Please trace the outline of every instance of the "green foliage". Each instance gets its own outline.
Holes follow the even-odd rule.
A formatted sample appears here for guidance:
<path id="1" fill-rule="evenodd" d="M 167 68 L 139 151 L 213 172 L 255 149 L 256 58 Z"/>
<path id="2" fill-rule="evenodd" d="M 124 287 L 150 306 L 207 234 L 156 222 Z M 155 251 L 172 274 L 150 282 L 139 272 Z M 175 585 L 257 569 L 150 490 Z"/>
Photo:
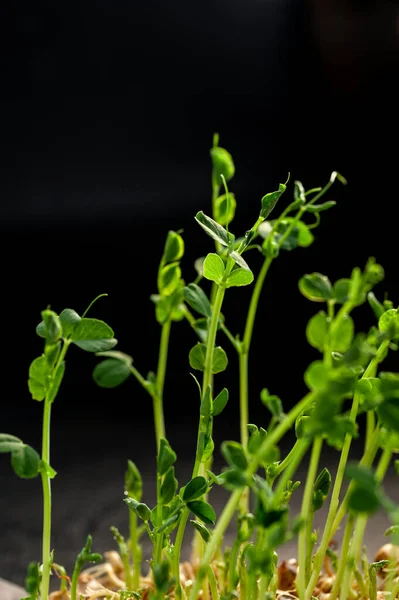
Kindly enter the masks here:
<path id="1" fill-rule="evenodd" d="M 293 198 L 277 213 L 277 204 L 288 189 L 288 181 L 262 197 L 259 214 L 251 227 L 236 236 L 228 229 L 236 214 L 237 199 L 227 187 L 235 172 L 234 160 L 215 135 L 211 156 L 212 168 L 212 196 L 211 217 L 200 210 L 194 218 L 213 243 L 206 256 L 195 260 L 196 279 L 188 284 L 183 277 L 185 243 L 180 231 L 168 231 L 158 268 L 156 293 L 150 296 L 161 331 L 157 367 L 143 377 L 130 355 L 115 349 L 117 343 L 112 328 L 102 320 L 86 316 L 99 295 L 81 315 L 69 308 L 58 314 L 49 307 L 43 311 L 36 332 L 42 339 L 42 353 L 29 366 L 28 387 L 32 397 L 43 406 L 42 455 L 13 435 L 0 434 L 0 454 L 9 453 L 14 472 L 23 479 L 41 475 L 44 496 L 42 562 L 30 564 L 26 586 L 30 600 L 48 600 L 51 567 L 54 563 L 51 549 L 51 481 L 56 475 L 49 458 L 51 410 L 65 375 L 66 353 L 71 345 L 101 357 L 93 370 L 93 379 L 101 388 L 115 388 L 132 376 L 153 401 L 156 450 L 156 501 L 151 507 L 143 501 L 143 479 L 135 463 L 128 460 L 124 481 L 124 503 L 128 506 L 129 540 L 115 528 L 111 528 L 121 559 L 113 586 L 121 600 L 149 595 L 150 600 L 211 598 L 229 600 L 237 597 L 275 599 L 279 585 L 278 548 L 297 537 L 299 568 L 290 586 L 301 600 L 310 600 L 318 586 L 324 561 L 330 556 L 337 581 L 331 595 L 352 598 L 377 597 L 377 570 L 391 571 L 388 561 L 360 561 L 366 518 L 382 508 L 391 520 L 393 541 L 398 539 L 399 506 L 383 492 L 383 478 L 391 464 L 399 474 L 398 460 L 391 459 L 399 454 L 399 373 L 381 370 L 381 362 L 399 346 L 399 311 L 387 297 L 380 302 L 372 290 L 384 279 L 384 269 L 371 257 L 363 269 L 353 268 L 349 276 L 333 281 L 319 272 L 304 275 L 298 282 L 299 292 L 309 301 L 324 303 L 323 310 L 314 313 L 306 327 L 306 340 L 322 355 L 305 370 L 304 381 L 309 390 L 299 402 L 292 398 L 282 400 L 264 387 L 260 394 L 267 426 L 248 423 L 254 393 L 248 377 L 257 371 L 267 378 L 269 369 L 280 369 L 282 379 L 292 377 L 295 369 L 289 362 L 290 352 L 278 357 L 275 350 L 284 339 L 287 347 L 292 343 L 290 326 L 281 327 L 278 340 L 272 339 L 267 328 L 261 333 L 255 327 L 264 278 L 282 252 L 309 247 L 315 240 L 314 232 L 324 215 L 336 202 L 325 197 L 335 179 L 347 183 L 336 171 L 324 187 L 307 190 L 299 180 L 293 183 Z M 191 369 L 202 372 L 197 384 L 200 397 L 184 399 L 198 404 L 198 428 L 192 472 L 183 488 L 175 477 L 181 467 L 169 442 L 164 417 L 164 387 L 167 383 L 174 409 L 184 412 L 179 399 L 181 371 L 171 380 L 166 377 L 171 324 L 186 320 L 196 338 L 188 356 Z M 219 417 L 229 401 L 228 387 L 233 395 L 233 407 L 239 406 L 239 420 L 231 422 L 239 427 L 241 440 L 227 440 L 215 446 L 214 417 Z M 189 518 L 195 534 L 193 546 L 194 578 L 184 589 L 181 579 L 181 551 Z M 70 585 L 70 600 L 77 600 L 79 576 L 85 564 L 102 560 L 100 555 L 92 552 L 90 535 L 77 558 Z M 152 547 L 151 567 L 153 578 L 151 589 L 143 588 L 140 536 L 147 536 Z M 230 495 L 217 520 L 211 497 L 213 485 L 222 486 Z M 344 549 L 339 559 L 328 546 L 345 515 Z M 371 307 L 369 331 L 359 333 L 355 310 L 366 303 Z M 325 449 L 341 454 L 335 474 L 320 464 Z M 263 351 L 256 356 L 256 370 L 249 365 L 252 337 L 263 335 Z M 364 449 L 360 462 L 351 462 L 351 443 L 359 435 Z M 328 511 L 323 531 L 314 530 L 314 513 L 324 507 Z M 231 550 L 224 547 L 226 529 L 235 518 L 237 527 Z M 300 515 L 292 515 L 291 498 L 300 485 L 302 501 Z M 239 302 L 240 292 L 230 288 L 249 286 L 250 299 L 247 311 Z M 285 321 L 300 318 L 295 308 L 299 296 L 294 290 Z M 220 474 L 210 470 L 219 450 L 226 463 Z M 295 480 L 302 461 L 310 450 L 309 464 L 300 481 Z M 278 285 L 271 289 L 275 302 L 270 319 L 278 319 Z M 232 333 L 235 315 L 243 319 L 243 335 Z M 224 336 L 238 356 L 228 356 L 219 339 Z M 296 440 L 291 450 L 279 441 L 295 433 Z M 67 592 L 67 574 L 60 566 L 62 593 Z M 254 248 L 263 265 L 245 259 Z M 218 374 L 225 371 L 229 384 L 221 389 Z M 386 578 L 387 593 L 390 584 L 399 587 L 390 573 Z M 232 302 L 233 310 L 224 309 L 224 303 Z M 350 486 L 343 492 L 345 475 Z"/>

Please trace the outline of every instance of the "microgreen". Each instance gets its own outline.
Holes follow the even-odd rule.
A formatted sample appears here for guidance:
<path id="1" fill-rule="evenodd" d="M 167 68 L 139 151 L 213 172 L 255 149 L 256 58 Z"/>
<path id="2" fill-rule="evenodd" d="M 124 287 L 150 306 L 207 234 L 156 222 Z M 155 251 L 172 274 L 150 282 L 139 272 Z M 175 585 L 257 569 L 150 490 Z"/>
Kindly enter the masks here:
<path id="1" fill-rule="evenodd" d="M 399 337 L 399 309 L 387 298 L 380 302 L 378 286 L 384 278 L 384 270 L 372 257 L 334 281 L 321 272 L 306 273 L 299 280 L 296 292 L 315 305 L 314 313 L 302 329 L 315 357 L 303 375 L 308 392 L 292 406 L 266 387 L 259 389 L 259 401 L 264 406 L 265 422 L 258 425 L 250 422 L 249 387 L 251 344 L 256 332 L 255 323 L 267 274 L 283 252 L 300 251 L 315 242 L 315 230 L 335 201 L 325 197 L 336 180 L 345 185 L 345 179 L 335 171 L 325 186 L 306 190 L 300 181 L 281 183 L 254 203 L 254 218 L 245 231 L 233 222 L 241 204 L 228 187 L 236 172 L 232 155 L 220 145 L 217 133 L 210 153 L 212 165 L 212 199 L 209 214 L 200 210 L 193 218 L 204 234 L 204 255 L 195 261 L 196 278 L 188 282 L 181 273 L 185 244 L 181 231 L 168 231 L 162 251 L 156 279 L 157 291 L 150 296 L 161 333 L 156 370 L 143 374 L 131 355 L 117 349 L 112 327 L 100 320 L 86 316 L 93 303 L 81 316 L 70 308 L 58 313 L 47 307 L 35 332 L 44 340 L 43 353 L 30 364 L 28 386 L 33 399 L 44 404 L 41 454 L 16 436 L 0 433 L 0 453 L 10 453 L 12 467 L 19 478 L 41 477 L 43 488 L 43 520 L 42 563 L 30 563 L 26 586 L 30 600 L 48 600 L 51 569 L 60 577 L 62 597 L 76 600 L 84 563 L 101 561 L 101 556 L 91 552 L 91 536 L 78 556 L 71 578 L 54 562 L 51 547 L 51 479 L 57 475 L 50 461 L 50 414 L 65 374 L 65 356 L 70 347 L 94 353 L 100 358 L 92 374 L 97 386 L 114 389 L 132 377 L 153 402 L 156 468 L 156 499 L 148 505 L 141 475 L 134 461 L 128 460 L 124 483 L 124 498 L 129 522 L 127 536 L 114 527 L 110 528 L 120 557 L 117 567 L 108 562 L 88 571 L 98 587 L 91 597 L 88 588 L 79 597 L 162 600 L 172 594 L 178 600 L 275 598 L 284 581 L 284 563 L 279 562 L 279 547 L 296 538 L 298 568 L 285 575 L 296 598 L 310 600 L 328 588 L 329 599 L 377 599 L 377 572 L 386 572 L 384 591 L 394 599 L 399 591 L 396 550 L 399 534 L 399 506 L 384 491 L 383 480 L 391 464 L 399 474 L 398 460 L 393 459 L 399 452 L 399 374 L 380 368 L 388 353 L 396 350 Z M 193 376 L 192 396 L 198 407 L 198 431 L 191 476 L 181 483 L 175 478 L 179 460 L 168 439 L 164 417 L 164 389 L 171 329 L 189 324 L 193 337 L 184 366 Z M 239 440 L 225 440 L 219 449 L 225 465 L 219 473 L 213 472 L 214 428 L 234 389 L 238 389 Z M 363 550 L 363 538 L 369 516 L 383 509 L 393 524 L 386 534 L 393 536 L 389 554 L 370 563 Z M 235 288 L 245 286 L 251 290 L 243 331 L 238 333 L 224 315 L 224 304 L 234 300 Z M 212 487 L 221 486 L 231 495 L 218 515 L 212 504 Z M 356 308 L 369 304 L 370 328 L 364 332 L 357 331 Z M 320 464 L 324 447 L 337 454 L 337 469 L 331 472 Z M 142 543 L 151 544 L 150 574 L 143 578 Z M 183 563 L 182 548 L 189 529 L 194 538 L 190 562 Z M 360 436 L 364 444 L 361 460 L 351 460 L 352 440 Z M 345 525 L 340 550 L 333 553 L 330 543 L 344 519 Z M 315 514 L 324 506 L 327 518 L 321 531 L 315 531 Z M 283 453 L 279 442 L 292 431 L 296 439 L 291 449 Z M 231 522 L 236 524 L 236 535 L 230 548 L 225 545 L 225 533 Z M 291 497 L 301 498 L 300 514 L 292 514 Z M 295 478 L 306 455 L 310 462 L 300 481 Z M 227 370 L 229 387 L 220 387 L 218 375 Z M 237 378 L 229 362 L 235 353 L 239 363 Z M 105 587 L 104 575 L 113 572 Z"/>

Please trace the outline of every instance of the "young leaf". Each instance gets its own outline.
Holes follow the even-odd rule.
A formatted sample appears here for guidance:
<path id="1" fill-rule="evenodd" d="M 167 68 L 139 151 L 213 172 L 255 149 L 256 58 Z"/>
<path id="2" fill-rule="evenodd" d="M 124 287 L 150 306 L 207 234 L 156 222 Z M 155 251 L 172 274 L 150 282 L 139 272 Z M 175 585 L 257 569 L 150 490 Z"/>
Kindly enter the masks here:
<path id="1" fill-rule="evenodd" d="M 14 471 L 19 477 L 28 479 L 36 477 L 39 472 L 40 458 L 39 454 L 31 447 L 23 443 L 19 448 L 13 451 L 11 455 L 11 463 Z"/>
<path id="2" fill-rule="evenodd" d="M 377 319 L 379 319 L 385 311 L 384 305 L 379 302 L 373 292 L 369 292 L 367 295 L 367 299 L 369 304 L 373 311 Z"/>
<path id="3" fill-rule="evenodd" d="M 175 471 L 174 467 L 170 467 L 166 473 L 163 479 L 160 490 L 160 500 L 161 504 L 166 505 L 170 503 L 174 497 L 177 489 L 178 483 L 175 477 Z"/>
<path id="4" fill-rule="evenodd" d="M 333 288 L 333 297 L 336 303 L 340 304 L 344 304 L 348 299 L 350 290 L 351 280 L 347 278 L 343 278 L 335 282 Z"/>
<path id="5" fill-rule="evenodd" d="M 206 390 L 201 399 L 200 411 L 200 415 L 201 417 L 205 417 L 206 421 L 206 427 L 205 431 L 208 432 L 208 428 L 207 430 L 209 419 L 212 413 L 212 404 L 211 391 L 211 387 L 209 384 Z"/>
<path id="6" fill-rule="evenodd" d="M 227 389 L 223 387 L 223 389 L 216 397 L 213 402 L 212 416 L 216 416 L 218 415 L 222 412 L 226 405 L 228 401 L 229 397 L 229 393 Z"/>
<path id="7" fill-rule="evenodd" d="M 324 468 L 317 477 L 313 487 L 312 508 L 313 511 L 316 511 L 320 509 L 328 495 L 331 485 L 332 480 L 331 475 L 328 469 Z"/>
<path id="8" fill-rule="evenodd" d="M 252 271 L 244 269 L 240 267 L 241 268 L 234 269 L 230 274 L 227 279 L 226 284 L 226 289 L 234 286 L 243 286 L 251 284 L 253 282 L 254 278 Z"/>
<path id="9" fill-rule="evenodd" d="M 205 367 L 206 345 L 203 343 L 198 343 L 189 351 L 189 363 L 192 369 L 203 371 Z"/>
<path id="10" fill-rule="evenodd" d="M 241 255 L 237 252 L 235 251 L 231 251 L 230 253 L 229 251 L 229 256 L 233 259 L 236 264 L 243 269 L 250 272 L 251 271 L 248 265 Z"/>
<path id="11" fill-rule="evenodd" d="M 233 177 L 235 172 L 235 168 L 232 156 L 227 150 L 223 148 L 218 146 L 214 146 L 210 151 L 213 169 L 213 178 L 217 184 L 222 183 L 220 182 L 222 174 L 227 182 Z"/>
<path id="12" fill-rule="evenodd" d="M 209 540 L 211 536 L 211 534 L 207 528 L 201 522 L 194 520 L 190 520 L 190 522 L 200 534 L 206 544 Z"/>
<path id="13" fill-rule="evenodd" d="M 216 515 L 214 510 L 210 504 L 204 501 L 198 500 L 191 502 L 187 503 L 187 506 L 192 513 L 197 517 L 207 524 L 213 525 L 216 520 Z"/>
<path id="14" fill-rule="evenodd" d="M 215 220 L 219 223 L 224 226 L 228 225 L 233 219 L 235 214 L 236 206 L 236 202 L 235 195 L 231 193 L 221 195 L 217 198 L 214 207 L 214 212 Z"/>
<path id="15" fill-rule="evenodd" d="M 177 457 L 175 452 L 171 448 L 169 443 L 166 439 L 162 438 L 160 441 L 160 446 L 157 463 L 157 471 L 160 476 L 165 475 L 169 469 L 176 461 Z"/>
<path id="16" fill-rule="evenodd" d="M 228 363 L 228 359 L 226 354 L 224 350 L 219 346 L 214 348 L 212 360 L 212 373 L 215 374 L 219 373 L 223 371 L 227 368 Z"/>
<path id="17" fill-rule="evenodd" d="M 399 399 L 396 397 L 387 397 L 377 408 L 377 413 L 380 421 L 387 429 L 392 430 L 399 432 Z"/>
<path id="18" fill-rule="evenodd" d="M 176 232 L 172 230 L 168 232 L 163 255 L 163 260 L 165 264 L 180 260 L 184 254 L 184 241 L 182 237 Z"/>
<path id="19" fill-rule="evenodd" d="M 29 390 L 34 400 L 42 401 L 45 397 L 48 389 L 51 369 L 45 356 L 43 355 L 34 360 L 31 364 L 29 370 L 29 377 L 28 384 Z"/>
<path id="20" fill-rule="evenodd" d="M 210 318 L 212 315 L 212 309 L 209 301 L 204 291 L 197 284 L 192 283 L 184 288 L 184 298 L 191 308 L 192 308 L 205 317 Z"/>
<path id="21" fill-rule="evenodd" d="M 100 387 L 107 388 L 113 388 L 118 386 L 124 382 L 131 374 L 130 366 L 124 361 L 114 358 L 108 358 L 96 365 L 93 371 L 93 379 Z"/>
<path id="22" fill-rule="evenodd" d="M 278 396 L 269 394 L 268 390 L 265 387 L 261 392 L 260 397 L 262 402 L 271 413 L 274 418 L 280 419 L 283 414 L 283 408 L 281 400 Z"/>
<path id="23" fill-rule="evenodd" d="M 99 352 L 109 350 L 115 346 L 118 341 L 114 339 L 114 332 L 106 323 L 100 320 L 91 318 L 82 318 L 77 325 L 71 336 L 73 343 L 82 349 L 89 352 Z"/>
<path id="24" fill-rule="evenodd" d="M 23 444 L 22 440 L 12 435 L 8 434 L 0 433 L 0 453 L 11 453 L 15 451 L 20 449 Z"/>
<path id="25" fill-rule="evenodd" d="M 81 318 L 74 310 L 70 309 L 65 309 L 60 313 L 59 318 L 62 326 L 63 336 L 65 339 L 70 338 L 74 330 L 79 322 L 80 322 Z"/>
<path id="26" fill-rule="evenodd" d="M 399 339 L 399 311 L 396 309 L 390 309 L 383 313 L 379 319 L 378 325 L 380 331 L 388 334 L 391 340 Z"/>
<path id="27" fill-rule="evenodd" d="M 248 467 L 248 463 L 243 446 L 239 443 L 235 441 L 226 441 L 222 443 L 221 450 L 222 454 L 230 466 L 236 467 L 238 469 L 243 471 Z"/>
<path id="28" fill-rule="evenodd" d="M 327 277 L 319 273 L 312 273 L 314 274 L 304 275 L 299 282 L 299 290 L 307 299 L 319 302 L 327 301 L 332 299 L 332 285 Z"/>
<path id="29" fill-rule="evenodd" d="M 222 245 L 226 247 L 230 247 L 234 242 L 234 236 L 225 229 L 215 221 L 200 211 L 196 215 L 195 219 L 208 235 L 213 239 Z"/>
<path id="30" fill-rule="evenodd" d="M 185 503 L 190 502 L 199 498 L 205 494 L 207 490 L 208 486 L 207 480 L 202 476 L 197 476 L 192 479 L 185 487 L 183 493 L 182 498 Z"/>
<path id="31" fill-rule="evenodd" d="M 143 489 L 143 484 L 141 475 L 137 467 L 133 461 L 128 460 L 128 465 L 127 470 L 125 474 L 125 489 L 129 497 L 131 497 L 139 501 L 141 500 Z"/>
<path id="32" fill-rule="evenodd" d="M 145 522 L 149 520 L 151 515 L 151 511 L 147 505 L 139 502 L 133 498 L 128 497 L 123 500 L 127 505 L 129 509 L 141 519 Z"/>
<path id="33" fill-rule="evenodd" d="M 264 196 L 261 201 L 262 208 L 260 212 L 260 216 L 265 220 L 274 208 L 277 202 L 286 189 L 286 184 L 280 183 L 277 191 L 269 193 Z"/>
<path id="34" fill-rule="evenodd" d="M 53 344 L 59 340 L 62 334 L 62 326 L 58 315 L 54 311 L 48 310 L 42 311 L 41 315 L 43 320 L 44 328 L 43 330 L 44 336 L 49 344 Z"/>
<path id="35" fill-rule="evenodd" d="M 158 291 L 161 296 L 170 296 L 176 291 L 179 286 L 181 278 L 181 269 L 178 262 L 174 262 L 160 268 L 158 276 Z"/>
<path id="36" fill-rule="evenodd" d="M 314 214 L 315 213 L 319 213 L 328 210 L 337 204 L 335 203 L 337 202 L 330 200 L 332 201 L 328 201 L 315 205 L 310 205 L 306 206 L 306 210 L 310 213 Z"/>
<path id="37" fill-rule="evenodd" d="M 225 270 L 225 266 L 222 260 L 218 254 L 214 253 L 211 253 L 206 256 L 203 267 L 203 273 L 205 278 L 209 280 L 213 281 L 219 285 L 222 282 Z"/>

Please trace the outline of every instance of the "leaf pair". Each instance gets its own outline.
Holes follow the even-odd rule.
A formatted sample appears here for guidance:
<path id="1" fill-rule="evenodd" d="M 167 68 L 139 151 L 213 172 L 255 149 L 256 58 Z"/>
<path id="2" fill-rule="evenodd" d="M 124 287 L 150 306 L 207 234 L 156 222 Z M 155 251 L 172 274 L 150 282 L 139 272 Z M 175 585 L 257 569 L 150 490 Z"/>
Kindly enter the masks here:
<path id="1" fill-rule="evenodd" d="M 2 433 L 0 436 L 0 453 L 11 453 L 11 464 L 14 471 L 20 478 L 30 479 L 36 477 L 40 470 L 40 456 L 33 448 L 23 442 L 18 438 L 12 435 Z"/>

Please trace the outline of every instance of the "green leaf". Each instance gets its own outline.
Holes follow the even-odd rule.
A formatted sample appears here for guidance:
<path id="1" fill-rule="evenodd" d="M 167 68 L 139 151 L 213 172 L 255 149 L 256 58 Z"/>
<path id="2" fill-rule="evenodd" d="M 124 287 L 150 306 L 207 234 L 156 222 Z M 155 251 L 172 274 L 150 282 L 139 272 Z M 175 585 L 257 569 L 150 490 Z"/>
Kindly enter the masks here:
<path id="1" fill-rule="evenodd" d="M 223 261 L 217 253 L 211 253 L 206 256 L 203 267 L 203 273 L 205 278 L 209 280 L 213 281 L 219 285 L 222 282 L 225 270 L 225 266 Z"/>
<path id="2" fill-rule="evenodd" d="M 235 467 L 243 472 L 247 467 L 248 463 L 243 446 L 239 443 L 235 441 L 226 441 L 222 443 L 221 450 L 222 454 L 230 466 Z"/>
<path id="3" fill-rule="evenodd" d="M 234 236 L 225 229 L 215 221 L 200 211 L 196 215 L 195 219 L 208 235 L 213 239 L 222 245 L 226 247 L 230 247 L 234 242 Z"/>
<path id="4" fill-rule="evenodd" d="M 332 480 L 331 475 L 328 469 L 324 468 L 317 477 L 313 487 L 312 506 L 312 510 L 315 511 L 321 509 L 327 497 L 330 490 Z"/>
<path id="5" fill-rule="evenodd" d="M 65 371 L 65 362 L 63 361 L 58 367 L 56 372 L 53 377 L 48 396 L 49 403 L 53 403 L 57 395 L 63 379 Z"/>
<path id="6" fill-rule="evenodd" d="M 31 447 L 23 443 L 19 448 L 13 451 L 11 455 L 11 463 L 14 471 L 19 477 L 28 479 L 36 477 L 39 472 L 40 458 L 39 454 Z"/>
<path id="7" fill-rule="evenodd" d="M 203 496 L 207 492 L 208 484 L 206 479 L 202 476 L 197 476 L 192 479 L 185 487 L 183 493 L 182 498 L 184 502 L 189 502 L 197 499 Z"/>
<path id="8" fill-rule="evenodd" d="M 192 369 L 203 371 L 205 367 L 206 344 L 202 343 L 198 343 L 189 351 L 189 363 Z"/>
<path id="9" fill-rule="evenodd" d="M 82 318 L 74 330 L 71 336 L 73 343 L 82 349 L 89 352 L 100 352 L 109 350 L 115 346 L 117 342 L 113 337 L 115 332 L 104 322 L 100 320 L 92 318 Z"/>
<path id="10" fill-rule="evenodd" d="M 333 290 L 333 297 L 335 301 L 340 304 L 344 304 L 348 300 L 349 296 L 350 288 L 351 284 L 351 280 L 347 278 L 342 278 L 334 283 Z"/>
<path id="11" fill-rule="evenodd" d="M 377 407 L 377 413 L 380 421 L 387 429 L 392 430 L 399 432 L 399 398 L 395 397 L 385 398 L 383 402 Z"/>
<path id="12" fill-rule="evenodd" d="M 221 176 L 222 174 L 227 182 L 234 176 L 235 170 L 233 159 L 231 155 L 227 150 L 223 148 L 218 146 L 214 146 L 210 151 L 211 158 L 213 167 L 213 177 L 216 183 L 220 185 L 221 183 Z"/>
<path id="13" fill-rule="evenodd" d="M 129 460 L 127 462 L 128 466 L 125 475 L 125 489 L 128 495 L 128 496 L 140 501 L 142 496 L 143 490 L 143 484 L 141 475 L 137 467 L 133 461 Z"/>
<path id="14" fill-rule="evenodd" d="M 336 205 L 336 202 L 331 200 L 332 201 L 327 201 L 319 204 L 309 205 L 306 206 L 306 210 L 310 213 L 314 214 L 315 213 L 319 213 L 328 210 Z"/>
<path id="15" fill-rule="evenodd" d="M 53 311 L 49 309 L 42 311 L 41 315 L 43 320 L 44 326 L 44 336 L 49 344 L 53 344 L 59 340 L 62 334 L 62 326 L 59 318 L 57 314 Z"/>
<path id="16" fill-rule="evenodd" d="M 348 506 L 349 510 L 355 513 L 360 513 L 371 514 L 377 511 L 381 507 L 381 502 L 378 494 L 374 489 L 370 489 L 364 488 L 360 486 L 355 485 L 355 486 L 349 495 L 348 502 Z"/>
<path id="17" fill-rule="evenodd" d="M 382 316 L 385 311 L 384 305 L 380 303 L 373 292 L 369 292 L 367 295 L 367 299 L 369 304 L 373 311 L 377 319 L 378 319 Z"/>
<path id="18" fill-rule="evenodd" d="M 241 255 L 237 252 L 235 251 L 231 251 L 230 253 L 229 251 L 229 256 L 233 259 L 236 264 L 243 269 L 250 272 L 251 271 L 248 265 Z"/>
<path id="19" fill-rule="evenodd" d="M 212 360 L 212 373 L 215 374 L 219 373 L 223 371 L 227 368 L 228 363 L 228 359 L 225 351 L 221 347 L 217 346 L 214 349 Z"/>
<path id="20" fill-rule="evenodd" d="M 264 196 L 261 201 L 262 208 L 260 212 L 260 216 L 265 219 L 267 218 L 274 208 L 277 202 L 286 189 L 286 185 L 281 183 L 280 182 L 278 191 L 269 193 Z"/>
<path id="21" fill-rule="evenodd" d="M 169 443 L 166 439 L 162 438 L 160 441 L 160 446 L 157 463 L 157 470 L 159 475 L 165 475 L 169 469 L 176 461 L 177 457 L 175 452 L 171 448 Z"/>
<path id="22" fill-rule="evenodd" d="M 199 521 L 194 520 L 190 520 L 190 522 L 199 533 L 206 544 L 208 542 L 211 536 L 211 534 L 207 528 Z"/>
<path id="23" fill-rule="evenodd" d="M 326 313 L 324 311 L 320 311 L 310 319 L 307 325 L 306 332 L 306 336 L 308 341 L 310 345 L 322 352 L 323 352 L 324 348 L 327 338 L 329 327 L 329 320 Z"/>
<path id="24" fill-rule="evenodd" d="M 312 273 L 314 274 L 304 275 L 299 282 L 299 291 L 308 299 L 314 301 L 321 302 L 330 300 L 333 296 L 331 283 L 327 277 L 319 273 Z"/>
<path id="25" fill-rule="evenodd" d="M 303 222 L 291 217 L 287 217 L 280 221 L 272 221 L 262 223 L 258 231 L 259 233 L 265 240 L 263 244 L 263 249 L 266 250 L 270 244 L 271 240 L 268 240 L 273 229 L 273 241 L 280 248 L 287 251 L 291 251 L 298 247 L 308 247 L 314 242 L 314 237 L 308 226 Z M 286 238 L 286 233 L 289 228 L 292 229 Z M 284 239 L 281 243 L 281 241 L 284 236 Z"/>
<path id="26" fill-rule="evenodd" d="M 216 416 L 218 415 L 222 412 L 226 405 L 228 401 L 229 397 L 229 393 L 227 389 L 228 388 L 223 388 L 223 389 L 216 397 L 213 402 L 212 416 Z"/>
<path id="27" fill-rule="evenodd" d="M 268 390 L 265 387 L 261 392 L 260 397 L 262 402 L 271 413 L 274 418 L 280 419 L 283 415 L 283 408 L 281 400 L 278 396 L 274 395 L 270 395 Z"/>
<path id="28" fill-rule="evenodd" d="M 157 591 L 162 592 L 163 597 L 168 590 L 171 584 L 171 580 L 169 578 L 169 571 L 170 567 L 168 561 L 164 560 L 161 564 L 154 564 L 153 567 L 154 580 L 155 586 Z"/>
<path id="29" fill-rule="evenodd" d="M 396 309 L 390 309 L 383 313 L 379 319 L 378 325 L 381 332 L 387 333 L 391 339 L 399 339 L 399 311 Z"/>
<path id="30" fill-rule="evenodd" d="M 197 284 L 192 283 L 184 288 L 184 298 L 191 308 L 192 308 L 205 317 L 210 318 L 212 315 L 212 309 L 209 301 L 204 291 Z"/>
<path id="31" fill-rule="evenodd" d="M 224 226 L 228 225 L 233 219 L 235 214 L 236 206 L 236 202 L 235 195 L 231 193 L 227 194 L 223 194 L 217 198 L 214 207 L 214 214 L 215 220 L 219 223 Z"/>
<path id="32" fill-rule="evenodd" d="M 170 467 L 166 473 L 163 479 L 160 490 L 160 504 L 166 505 L 170 503 L 175 495 L 177 489 L 178 483 L 175 477 L 175 471 L 174 467 Z"/>
<path id="33" fill-rule="evenodd" d="M 189 363 L 192 368 L 197 370 L 204 371 L 205 367 L 206 349 L 207 349 L 206 344 L 202 343 L 198 343 L 190 350 L 189 357 Z M 225 370 L 228 364 L 228 359 L 226 354 L 224 350 L 220 347 L 215 347 L 214 350 L 212 364 L 212 373 L 216 374 Z"/>
<path id="34" fill-rule="evenodd" d="M 229 491 L 234 491 L 237 489 L 241 489 L 248 486 L 248 481 L 243 471 L 236 468 L 228 468 L 223 473 L 224 479 L 223 484 L 225 488 Z"/>
<path id="35" fill-rule="evenodd" d="M 211 391 L 211 387 L 209 384 L 206 390 L 201 399 L 200 412 L 200 416 L 204 418 L 205 416 L 207 423 L 212 413 L 212 404 Z"/>
<path id="36" fill-rule="evenodd" d="M 167 235 L 163 256 L 163 260 L 165 264 L 180 260 L 184 254 L 184 241 L 182 237 L 177 232 L 170 230 Z"/>
<path id="37" fill-rule="evenodd" d="M 381 448 L 386 449 L 393 453 L 398 454 L 399 452 L 399 431 L 390 431 L 384 428 L 381 428 L 380 443 Z"/>
<path id="38" fill-rule="evenodd" d="M 226 289 L 235 286 L 243 286 L 251 284 L 253 282 L 254 278 L 252 271 L 249 271 L 242 268 L 237 268 L 232 271 L 228 277 L 226 283 Z"/>
<path id="39" fill-rule="evenodd" d="M 10 434 L 0 433 L 0 453 L 11 453 L 15 451 L 20 449 L 23 444 L 22 440 Z"/>
<path id="40" fill-rule="evenodd" d="M 181 270 L 180 266 L 178 262 L 174 262 L 160 268 L 158 276 L 158 289 L 159 293 L 163 296 L 169 296 L 173 294 L 179 286 L 181 278 Z"/>
<path id="41" fill-rule="evenodd" d="M 34 360 L 31 364 L 29 370 L 29 375 L 28 384 L 29 390 L 34 400 L 42 401 L 45 397 L 49 386 L 49 378 L 51 371 L 51 369 L 45 356 L 43 355 Z"/>
<path id="42" fill-rule="evenodd" d="M 187 506 L 192 513 L 202 521 L 207 524 L 213 525 L 216 520 L 216 515 L 214 510 L 210 504 L 204 501 L 198 500 L 191 502 L 187 503 Z"/>
<path id="43" fill-rule="evenodd" d="M 173 515 L 166 520 L 161 527 L 157 530 L 159 534 L 160 533 L 165 532 L 166 535 L 168 535 L 174 530 L 177 525 L 181 515 L 180 512 L 178 513 Z"/>
<path id="44" fill-rule="evenodd" d="M 59 316 L 62 327 L 63 333 L 63 338 L 70 338 L 73 332 L 77 325 L 81 320 L 81 318 L 77 312 L 71 309 L 64 309 Z"/>
<path id="45" fill-rule="evenodd" d="M 28 564 L 27 574 L 25 582 L 25 589 L 30 595 L 27 600 L 32 600 L 38 597 L 39 593 L 41 578 L 41 572 L 39 563 L 33 561 Z"/>
<path id="46" fill-rule="evenodd" d="M 329 371 L 325 364 L 321 361 L 315 361 L 310 364 L 304 375 L 304 381 L 311 391 L 316 390 L 323 389 L 328 381 L 328 373 Z"/>
<path id="47" fill-rule="evenodd" d="M 123 361 L 113 358 L 108 358 L 96 365 L 93 371 L 93 379 L 100 387 L 107 388 L 113 388 L 118 386 L 124 382 L 131 374 L 130 367 Z"/>
<path id="48" fill-rule="evenodd" d="M 133 498 L 129 497 L 123 499 L 127 505 L 129 509 L 141 519 L 145 522 L 149 520 L 151 515 L 151 511 L 147 505 L 143 503 L 139 502 Z"/>

